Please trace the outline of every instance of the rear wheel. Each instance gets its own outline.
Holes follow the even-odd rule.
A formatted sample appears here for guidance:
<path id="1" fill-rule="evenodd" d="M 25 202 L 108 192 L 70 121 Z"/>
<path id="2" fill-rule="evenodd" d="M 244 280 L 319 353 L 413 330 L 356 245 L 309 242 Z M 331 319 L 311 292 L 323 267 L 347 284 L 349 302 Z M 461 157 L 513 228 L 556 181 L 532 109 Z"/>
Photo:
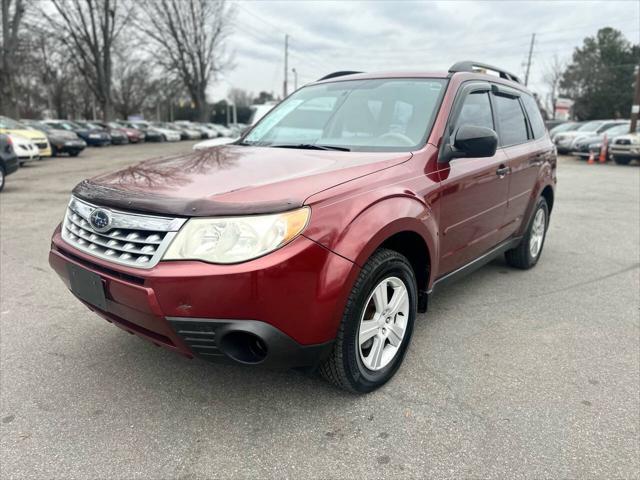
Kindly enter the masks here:
<path id="1" fill-rule="evenodd" d="M 613 159 L 616 164 L 623 165 L 627 165 L 631 162 L 631 158 L 629 157 L 617 156 L 613 156 Z"/>
<path id="2" fill-rule="evenodd" d="M 546 200 L 541 196 L 536 205 L 533 216 L 526 232 L 520 243 L 516 248 L 509 250 L 505 253 L 506 259 L 508 264 L 514 267 L 522 269 L 529 269 L 536 265 L 541 254 L 547 230 L 549 217 L 549 212 Z"/>
<path id="3" fill-rule="evenodd" d="M 353 392 L 366 393 L 375 390 L 392 378 L 402 362 L 410 341 L 416 314 L 417 298 L 417 289 L 415 275 L 409 262 L 403 255 L 391 250 L 379 249 L 369 260 L 362 269 L 349 297 L 332 352 L 320 367 L 320 372 L 325 379 L 342 388 Z"/>

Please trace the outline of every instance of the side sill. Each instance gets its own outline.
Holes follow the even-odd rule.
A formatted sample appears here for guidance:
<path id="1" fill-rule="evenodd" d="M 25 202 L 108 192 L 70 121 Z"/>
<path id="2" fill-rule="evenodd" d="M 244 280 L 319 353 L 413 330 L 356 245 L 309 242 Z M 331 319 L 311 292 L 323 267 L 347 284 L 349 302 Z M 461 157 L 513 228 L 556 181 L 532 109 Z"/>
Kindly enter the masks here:
<path id="1" fill-rule="evenodd" d="M 427 292 L 430 296 L 437 290 L 473 272 L 482 267 L 504 253 L 506 251 L 516 247 L 520 242 L 523 237 L 519 236 L 507 240 L 501 243 L 486 253 L 457 269 L 436 279 L 431 289 Z"/>

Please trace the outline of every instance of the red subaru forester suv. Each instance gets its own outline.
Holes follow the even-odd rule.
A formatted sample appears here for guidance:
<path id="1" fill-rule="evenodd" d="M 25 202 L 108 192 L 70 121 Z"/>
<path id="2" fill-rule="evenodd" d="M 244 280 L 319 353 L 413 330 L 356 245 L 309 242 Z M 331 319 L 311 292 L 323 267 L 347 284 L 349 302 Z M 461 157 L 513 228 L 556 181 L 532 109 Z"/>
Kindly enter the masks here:
<path id="1" fill-rule="evenodd" d="M 81 182 L 74 190 L 63 222 L 54 233 L 49 262 L 77 298 L 102 317 L 129 332 L 190 357 L 244 364 L 315 368 L 336 385 L 355 392 L 368 392 L 387 382 L 399 368 L 410 342 L 416 313 L 426 311 L 429 295 L 448 281 L 481 266 L 502 253 L 514 267 L 528 269 L 539 261 L 553 205 L 557 157 L 534 99 L 513 74 L 476 62 L 459 62 L 446 73 L 409 72 L 372 74 L 337 72 L 304 87 L 285 99 L 236 143 L 183 155 L 150 160 L 123 170 Z"/>

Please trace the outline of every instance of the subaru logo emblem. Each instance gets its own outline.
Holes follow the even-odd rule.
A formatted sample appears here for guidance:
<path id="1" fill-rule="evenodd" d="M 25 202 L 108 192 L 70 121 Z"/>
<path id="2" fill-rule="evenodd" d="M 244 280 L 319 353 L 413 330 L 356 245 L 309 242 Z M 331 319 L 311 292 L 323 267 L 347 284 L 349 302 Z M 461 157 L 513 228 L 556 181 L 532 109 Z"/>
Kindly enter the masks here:
<path id="1" fill-rule="evenodd" d="M 104 210 L 100 209 L 95 209 L 91 214 L 89 219 L 90 223 L 94 230 L 99 232 L 103 232 L 109 229 L 111 222 L 111 218 L 108 212 Z"/>

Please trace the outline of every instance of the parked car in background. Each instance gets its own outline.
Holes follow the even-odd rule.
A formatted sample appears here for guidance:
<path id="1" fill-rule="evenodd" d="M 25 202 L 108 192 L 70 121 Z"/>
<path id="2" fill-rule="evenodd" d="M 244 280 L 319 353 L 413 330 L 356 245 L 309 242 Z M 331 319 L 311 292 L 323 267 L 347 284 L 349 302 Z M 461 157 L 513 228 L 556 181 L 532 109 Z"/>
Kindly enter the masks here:
<path id="1" fill-rule="evenodd" d="M 609 152 L 610 156 L 615 163 L 622 165 L 627 165 L 633 160 L 640 161 L 640 124 L 635 133 L 627 133 L 613 138 L 609 146 Z"/>
<path id="2" fill-rule="evenodd" d="M 126 132 L 124 128 L 120 126 L 112 126 L 107 122 L 92 120 L 90 124 L 107 132 L 111 137 L 111 145 L 123 145 L 129 143 L 129 137 Z"/>
<path id="3" fill-rule="evenodd" d="M 565 123 L 567 123 L 567 120 L 547 120 L 544 122 L 547 129 L 547 130 L 551 131 L 552 129 Z"/>
<path id="4" fill-rule="evenodd" d="M 150 128 L 160 132 L 163 136 L 164 141 L 174 142 L 176 141 L 180 141 L 182 138 L 180 130 L 176 128 L 172 128 L 170 124 L 165 124 L 161 122 L 152 122 L 148 124 Z"/>
<path id="5" fill-rule="evenodd" d="M 18 157 L 15 152 L 9 135 L 5 134 L 0 134 L 0 192 L 4 188 L 7 176 L 13 173 L 19 169 Z"/>
<path id="6" fill-rule="evenodd" d="M 134 144 L 139 143 L 145 141 L 145 133 L 141 130 L 121 125 L 113 121 L 106 124 L 100 123 L 100 125 L 105 125 L 112 129 L 119 129 L 123 131 L 127 137 L 129 142 Z"/>
<path id="7" fill-rule="evenodd" d="M 188 140 L 199 139 L 203 138 L 203 132 L 196 130 L 186 126 L 174 123 L 166 122 L 154 122 L 153 125 L 162 128 L 172 130 L 179 133 L 182 140 Z"/>
<path id="8" fill-rule="evenodd" d="M 173 124 L 195 132 L 200 132 L 200 138 L 205 139 L 215 138 L 219 136 L 217 129 L 212 129 L 205 125 L 193 122 L 185 121 L 177 121 L 172 123 Z"/>
<path id="9" fill-rule="evenodd" d="M 17 156 L 19 165 L 22 166 L 26 163 L 41 159 L 40 151 L 35 142 L 28 138 L 18 134 L 10 133 L 9 137 L 12 143 L 13 149 Z"/>
<path id="10" fill-rule="evenodd" d="M 57 156 L 61 154 L 67 154 L 70 156 L 75 157 L 86 148 L 87 144 L 74 132 L 62 129 L 57 129 L 41 121 L 35 120 L 21 120 L 21 122 L 29 128 L 40 131 L 45 133 L 50 144 L 52 152 L 52 156 Z"/>
<path id="11" fill-rule="evenodd" d="M 608 129 L 623 123 L 628 123 L 628 120 L 596 120 L 594 121 L 589 121 L 584 123 L 578 128 L 576 130 L 560 133 L 555 136 L 554 140 L 558 153 L 565 154 L 570 153 L 573 149 L 574 142 L 586 137 L 605 132 Z"/>
<path id="12" fill-rule="evenodd" d="M 400 367 L 410 343 L 417 312 L 426 312 L 429 296 L 449 282 L 505 254 L 507 264 L 520 269 L 534 268 L 541 256 L 553 207 L 557 158 L 534 97 L 514 75 L 500 70 L 501 77 L 475 72 L 473 62 L 461 62 L 440 73 L 363 74 L 336 78 L 334 74 L 296 90 L 236 144 L 149 162 L 85 180 L 75 187 L 63 220 L 53 233 L 49 263 L 72 293 L 93 311 L 129 332 L 176 352 L 216 362 L 283 367 L 317 367 L 330 382 L 352 392 L 371 392 L 392 378 Z M 376 116 L 369 105 L 378 105 Z"/>
<path id="13" fill-rule="evenodd" d="M 249 119 L 249 127 L 254 125 L 271 110 L 277 105 L 277 102 L 273 101 L 262 104 L 255 104 L 250 106 L 252 113 Z"/>
<path id="14" fill-rule="evenodd" d="M 575 131 L 581 126 L 582 122 L 565 122 L 550 130 L 549 133 L 551 140 L 553 141 L 557 135 L 564 132 Z"/>
<path id="15" fill-rule="evenodd" d="M 109 134 L 102 129 L 86 127 L 79 124 L 73 121 L 61 119 L 55 119 L 51 120 L 44 120 L 44 123 L 57 129 L 61 129 L 74 132 L 90 146 L 104 146 L 110 144 L 111 138 Z"/>
<path id="16" fill-rule="evenodd" d="M 193 150 L 206 150 L 206 149 L 235 142 L 276 105 L 276 103 L 270 103 L 262 105 L 254 105 L 251 107 L 253 111 L 250 119 L 251 125 L 239 124 L 232 124 L 227 127 L 215 124 L 209 124 L 222 133 L 221 137 L 206 140 L 198 143 L 193 146 Z"/>
<path id="17" fill-rule="evenodd" d="M 165 141 L 164 135 L 158 131 L 154 129 L 150 128 L 150 126 L 147 122 L 139 121 L 117 120 L 116 123 L 130 129 L 138 130 L 144 134 L 144 142 L 161 142 Z"/>
<path id="18" fill-rule="evenodd" d="M 75 120 L 74 123 L 92 132 L 98 132 L 103 135 L 108 135 L 109 139 L 108 145 L 120 145 L 128 143 L 128 140 L 126 135 L 123 131 L 119 130 L 114 130 L 112 136 L 111 130 L 95 123 L 89 121 L 83 120 Z"/>
<path id="19" fill-rule="evenodd" d="M 601 149 L 603 141 L 606 135 L 608 142 L 614 137 L 629 132 L 629 123 L 628 121 L 612 127 L 604 131 L 604 132 L 578 138 L 573 142 L 571 154 L 583 158 L 588 158 L 592 152 L 596 152 Z"/>
<path id="20" fill-rule="evenodd" d="M 217 132 L 217 136 L 220 137 L 227 137 L 232 135 L 232 131 L 223 125 L 221 125 L 213 123 L 206 123 L 205 125 L 210 129 L 211 129 Z"/>
<path id="21" fill-rule="evenodd" d="M 0 133 L 14 134 L 33 141 L 39 150 L 39 156 L 47 157 L 52 155 L 51 147 L 44 132 L 28 128 L 19 122 L 4 116 L 0 116 Z"/>

